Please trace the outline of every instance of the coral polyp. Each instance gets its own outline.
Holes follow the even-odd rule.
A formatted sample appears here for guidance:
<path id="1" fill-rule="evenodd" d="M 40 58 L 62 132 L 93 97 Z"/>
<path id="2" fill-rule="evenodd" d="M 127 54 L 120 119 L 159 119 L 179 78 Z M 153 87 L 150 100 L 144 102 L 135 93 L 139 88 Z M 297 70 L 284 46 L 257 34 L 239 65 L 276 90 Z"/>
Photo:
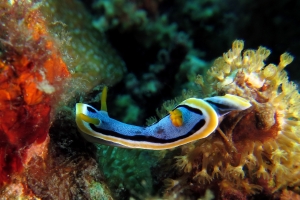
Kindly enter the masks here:
<path id="1" fill-rule="evenodd" d="M 225 117 L 216 132 L 207 138 L 188 145 L 181 147 L 181 155 L 176 156 L 174 161 L 178 171 L 171 179 L 177 179 L 181 176 L 188 177 L 185 182 L 177 183 L 176 188 L 183 188 L 185 195 L 189 197 L 190 191 L 201 196 L 208 187 L 217 194 L 219 198 L 228 199 L 236 198 L 244 199 L 252 195 L 259 194 L 264 190 L 264 195 L 271 196 L 287 187 L 294 189 L 298 187 L 300 183 L 299 163 L 300 149 L 299 139 L 300 117 L 299 113 L 300 103 L 300 96 L 296 84 L 288 80 L 287 72 L 283 69 L 292 62 L 293 58 L 289 53 L 281 54 L 279 65 L 271 64 L 266 65 L 265 61 L 270 54 L 270 50 L 264 47 L 260 47 L 256 50 L 243 50 L 244 42 L 240 40 L 235 40 L 231 49 L 221 57 L 217 58 L 205 77 L 199 76 L 196 82 L 202 87 L 205 96 L 231 94 L 240 96 L 251 101 L 252 107 L 244 111 L 231 113 Z"/>

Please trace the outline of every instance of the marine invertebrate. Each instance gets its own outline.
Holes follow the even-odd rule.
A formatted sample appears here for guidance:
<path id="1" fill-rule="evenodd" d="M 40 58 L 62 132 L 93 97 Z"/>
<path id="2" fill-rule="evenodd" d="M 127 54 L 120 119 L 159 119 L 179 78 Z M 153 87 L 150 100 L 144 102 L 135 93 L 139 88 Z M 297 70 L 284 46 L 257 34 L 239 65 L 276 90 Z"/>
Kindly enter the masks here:
<path id="1" fill-rule="evenodd" d="M 179 184 L 179 180 L 175 180 L 168 178 L 164 180 L 164 184 L 166 188 L 166 190 L 171 190 Z"/>
<path id="2" fill-rule="evenodd" d="M 191 98 L 185 100 L 172 109 L 169 114 L 156 123 L 146 127 L 142 127 L 126 124 L 113 119 L 108 116 L 106 105 L 107 88 L 105 87 L 102 93 L 101 100 L 101 110 L 99 111 L 89 105 L 81 103 L 76 103 L 76 123 L 83 137 L 89 141 L 97 143 L 124 147 L 148 149 L 158 150 L 163 149 L 168 149 L 188 143 L 208 136 L 213 132 L 224 117 L 224 116 L 232 111 L 240 111 L 248 108 L 252 105 L 244 99 L 234 95 L 216 96 L 203 99 Z"/>
<path id="3" fill-rule="evenodd" d="M 280 196 L 280 200 L 291 200 L 291 199 L 295 200 L 299 200 L 300 198 L 299 194 L 293 192 L 288 190 L 284 189 L 281 195 Z"/>
<path id="4" fill-rule="evenodd" d="M 0 36 L 0 138 L 0 186 L 10 183 L 11 179 L 15 179 L 21 173 L 32 157 L 37 155 L 43 157 L 47 154 L 47 147 L 49 140 L 48 133 L 53 117 L 54 109 L 63 89 L 64 82 L 70 75 L 66 65 L 63 60 L 54 40 L 48 33 L 47 27 L 43 18 L 36 5 L 25 1 L 16 1 L 9 2 L 3 0 L 0 4 L 1 9 L 0 20 L 1 22 L 0 27 L 1 31 Z"/>
<path id="5" fill-rule="evenodd" d="M 55 199 L 90 198 L 98 199 L 102 198 L 111 199 L 110 193 L 103 180 L 96 162 L 84 148 L 78 148 L 79 144 L 73 145 L 77 142 L 75 127 L 69 127 L 76 124 L 72 121 L 68 122 L 66 117 L 62 117 L 58 121 L 61 126 L 57 126 L 54 120 L 54 116 L 57 112 L 58 104 L 64 105 L 68 99 L 62 95 L 68 87 L 71 75 L 68 67 L 73 70 L 71 63 L 71 57 L 63 48 L 68 38 L 65 34 L 60 37 L 55 34 L 61 33 L 53 30 L 49 30 L 49 26 L 56 24 L 64 24 L 60 22 L 47 21 L 45 16 L 49 16 L 45 9 L 52 1 L 29 1 L 1 1 L 0 24 L 0 155 L 0 193 L 1 199 L 27 199 L 48 198 Z M 49 137 L 49 129 L 52 124 L 52 133 Z M 73 116 L 70 107 L 68 116 Z M 86 88 L 94 87 L 89 83 Z M 79 74 L 72 73 L 73 77 Z M 52 7 L 47 11 L 56 9 Z M 69 91 L 68 95 L 74 95 Z M 101 190 L 94 192 L 96 188 Z M 60 106 L 60 111 L 64 110 Z"/>
<path id="6" fill-rule="evenodd" d="M 181 155 L 183 156 L 178 156 L 174 157 L 176 158 L 176 165 L 177 167 L 185 172 L 190 172 L 192 168 L 192 164 L 193 160 L 187 155 Z"/>
<path id="7" fill-rule="evenodd" d="M 300 175 L 298 171 L 299 161 L 299 127 L 300 123 L 299 119 L 300 97 L 296 84 L 288 80 L 288 76 L 284 69 L 294 58 L 287 53 L 282 54 L 278 65 L 271 64 L 265 65 L 265 61 L 271 51 L 264 47 L 260 47 L 256 50 L 243 50 L 244 44 L 242 40 L 235 40 L 231 49 L 221 57 L 216 59 L 213 65 L 209 70 L 206 77 L 199 76 L 197 81 L 207 95 L 233 94 L 249 100 L 253 106 L 249 109 L 241 112 L 232 112 L 228 114 L 216 131 L 220 133 L 214 134 L 207 138 L 195 142 L 193 148 L 187 148 L 183 145 L 181 155 L 175 157 L 178 169 L 182 169 L 183 162 L 178 162 L 178 158 L 186 158 L 191 154 L 196 155 L 190 160 L 192 168 L 187 170 L 182 170 L 181 175 L 191 177 L 193 188 L 190 183 L 180 183 L 185 190 L 197 193 L 202 190 L 194 190 L 196 184 L 198 188 L 220 188 L 214 190 L 220 198 L 236 198 L 245 199 L 249 196 L 257 194 L 264 190 L 265 195 L 271 196 L 275 192 L 288 187 L 292 188 L 298 186 Z M 169 178 L 178 179 L 175 175 Z"/>

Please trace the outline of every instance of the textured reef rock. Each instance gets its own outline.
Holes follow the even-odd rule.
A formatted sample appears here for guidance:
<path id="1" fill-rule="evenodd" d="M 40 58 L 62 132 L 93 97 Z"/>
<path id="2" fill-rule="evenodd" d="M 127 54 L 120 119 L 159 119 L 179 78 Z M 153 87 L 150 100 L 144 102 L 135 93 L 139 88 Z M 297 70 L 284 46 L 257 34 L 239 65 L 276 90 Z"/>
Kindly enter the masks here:
<path id="1" fill-rule="evenodd" d="M 234 112 L 226 116 L 215 133 L 207 138 L 181 147 L 181 152 L 173 160 L 177 170 L 173 172 L 172 167 L 162 163 L 166 170 L 161 170 L 163 174 L 157 178 L 165 177 L 166 197 L 178 198 L 182 197 L 196 199 L 204 195 L 204 191 L 211 190 L 218 199 L 246 199 L 253 195 L 262 196 L 272 198 L 278 197 L 282 193 L 281 197 L 292 196 L 298 196 L 292 192 L 299 192 L 300 177 L 299 166 L 300 141 L 299 137 L 300 117 L 300 96 L 295 83 L 289 81 L 284 69 L 294 58 L 287 53 L 282 54 L 278 65 L 271 64 L 265 65 L 264 61 L 269 55 L 271 51 L 262 46 L 255 50 L 246 50 L 242 52 L 244 45 L 243 41 L 235 40 L 231 49 L 221 57 L 215 60 L 206 77 L 198 76 L 195 82 L 200 85 L 205 96 L 231 94 L 238 95 L 251 101 L 252 107 L 242 112 Z M 169 174 L 168 179 L 165 174 Z M 290 191 L 286 191 L 287 187 Z"/>
<path id="2" fill-rule="evenodd" d="M 41 11 L 45 17 L 49 24 L 48 25 L 50 31 L 60 38 L 60 47 L 63 53 L 67 65 L 71 73 L 77 84 L 81 91 L 88 91 L 99 84 L 113 85 L 121 79 L 125 68 L 124 62 L 119 58 L 114 50 L 107 41 L 104 33 L 98 31 L 92 27 L 92 20 L 88 12 L 84 8 L 82 4 L 78 1 L 69 0 L 63 1 L 52 0 L 50 1 L 46 1 L 41 4 Z"/>
<path id="3" fill-rule="evenodd" d="M 76 1 L 59 1 L 35 2 L 24 0 L 20 1 L 1 1 L 0 6 L 0 139 L 0 193 L 1 199 L 35 199 L 39 198 L 52 199 L 72 199 L 76 197 L 83 199 L 111 199 L 110 193 L 97 166 L 92 151 L 83 147 L 81 138 L 76 136 L 76 127 L 72 110 L 64 106 L 69 99 L 74 96 L 74 91 L 80 89 L 80 92 L 86 92 L 99 83 L 113 84 L 120 79 L 124 70 L 124 65 L 106 41 L 104 36 L 91 28 L 86 21 L 89 17 L 81 4 Z M 57 115 L 57 111 L 61 111 L 62 115 Z"/>
<path id="4" fill-rule="evenodd" d="M 1 73 L 0 91 L 1 99 L 1 120 L 0 133 L 1 143 L 0 148 L 1 154 L 0 163 L 1 167 L 0 172 L 0 182 L 2 186 L 5 183 L 10 182 L 11 174 L 22 171 L 23 167 L 28 163 L 33 156 L 38 155 L 43 156 L 45 147 L 49 141 L 48 132 L 52 118 L 53 108 L 59 96 L 62 91 L 63 81 L 69 77 L 69 72 L 65 63 L 64 63 L 54 42 L 48 34 L 44 22 L 37 9 L 30 9 L 26 8 L 26 3 L 22 4 L 14 5 L 2 2 L 0 19 L 1 23 L 0 27 L 1 31 L 1 55 L 0 59 Z M 22 10 L 20 6 L 24 6 Z"/>

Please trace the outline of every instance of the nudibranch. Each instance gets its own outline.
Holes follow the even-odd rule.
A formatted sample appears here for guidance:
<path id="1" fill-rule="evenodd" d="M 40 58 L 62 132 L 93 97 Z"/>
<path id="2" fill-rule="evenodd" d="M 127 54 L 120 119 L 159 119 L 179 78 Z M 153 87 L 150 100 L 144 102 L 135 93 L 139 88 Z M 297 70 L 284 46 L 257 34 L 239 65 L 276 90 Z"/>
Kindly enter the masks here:
<path id="1" fill-rule="evenodd" d="M 234 110 L 241 111 L 250 107 L 251 105 L 249 101 L 241 97 L 233 95 L 227 94 L 224 96 L 216 96 L 203 99 L 195 98 L 188 98 L 179 104 L 163 118 L 150 126 L 144 127 L 126 124 L 109 117 L 106 105 L 107 87 L 104 87 L 101 97 L 101 110 L 99 111 L 91 106 L 86 104 L 80 103 L 76 103 L 76 122 L 80 132 L 85 139 L 91 142 L 129 148 L 137 148 L 155 150 L 170 149 L 208 136 L 215 131 L 221 121 L 226 114 Z"/>

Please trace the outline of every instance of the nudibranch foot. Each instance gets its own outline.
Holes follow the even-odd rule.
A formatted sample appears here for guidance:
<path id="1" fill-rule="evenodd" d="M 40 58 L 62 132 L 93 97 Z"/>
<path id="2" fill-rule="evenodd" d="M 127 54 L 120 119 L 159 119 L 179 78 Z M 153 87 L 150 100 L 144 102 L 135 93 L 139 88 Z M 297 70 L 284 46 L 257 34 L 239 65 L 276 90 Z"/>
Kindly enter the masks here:
<path id="1" fill-rule="evenodd" d="M 185 100 L 179 104 L 167 115 L 154 124 L 146 127 L 142 127 L 123 123 L 114 119 L 109 117 L 106 104 L 107 88 L 104 87 L 101 98 L 101 110 L 99 111 L 89 105 L 81 103 L 76 103 L 76 122 L 79 130 L 85 139 L 91 142 L 129 148 L 136 148 L 156 150 L 167 149 L 173 148 L 203 138 L 205 138 L 215 131 L 223 117 L 228 113 L 234 110 L 242 111 L 248 108 L 252 105 L 246 99 L 234 95 L 216 96 L 203 99 L 195 98 L 190 98 Z"/>

